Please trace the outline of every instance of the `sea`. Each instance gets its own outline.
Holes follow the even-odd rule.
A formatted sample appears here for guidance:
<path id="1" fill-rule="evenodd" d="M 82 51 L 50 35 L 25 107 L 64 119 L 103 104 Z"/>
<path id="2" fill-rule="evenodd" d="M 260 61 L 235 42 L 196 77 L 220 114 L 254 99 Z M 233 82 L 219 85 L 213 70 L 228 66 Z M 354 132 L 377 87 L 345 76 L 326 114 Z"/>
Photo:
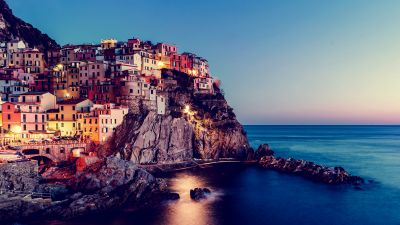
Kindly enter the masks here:
<path id="1" fill-rule="evenodd" d="M 233 163 L 227 163 L 171 173 L 165 176 L 169 179 L 170 188 L 181 195 L 180 200 L 162 202 L 155 207 L 136 210 L 128 206 L 117 211 L 84 217 L 68 221 L 35 221 L 21 224 L 60 225 L 201 225 L 376 225 L 400 225 L 400 126 L 244 126 L 250 142 L 254 148 L 263 143 L 268 143 L 278 156 L 309 160 L 327 166 L 342 166 L 352 174 L 362 177 L 368 181 L 361 189 L 348 185 L 329 185 L 309 180 L 301 177 L 260 168 L 253 165 Z M 213 192 L 208 199 L 197 202 L 190 200 L 189 190 L 195 187 L 208 187 Z"/>

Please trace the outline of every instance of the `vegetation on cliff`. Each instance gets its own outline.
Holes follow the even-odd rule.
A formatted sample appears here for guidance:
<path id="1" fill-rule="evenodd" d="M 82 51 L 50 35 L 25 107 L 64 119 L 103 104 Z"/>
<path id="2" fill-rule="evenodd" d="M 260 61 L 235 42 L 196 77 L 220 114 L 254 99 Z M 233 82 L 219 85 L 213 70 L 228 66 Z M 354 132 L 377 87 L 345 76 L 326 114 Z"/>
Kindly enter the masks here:
<path id="1" fill-rule="evenodd" d="M 18 39 L 28 43 L 29 46 L 33 48 L 34 47 L 45 51 L 52 48 L 60 46 L 51 38 L 46 34 L 42 33 L 42 32 L 31 25 L 32 24 L 27 23 L 14 15 L 12 11 L 4 0 L 0 0 L 0 42 L 10 41 L 11 40 Z"/>

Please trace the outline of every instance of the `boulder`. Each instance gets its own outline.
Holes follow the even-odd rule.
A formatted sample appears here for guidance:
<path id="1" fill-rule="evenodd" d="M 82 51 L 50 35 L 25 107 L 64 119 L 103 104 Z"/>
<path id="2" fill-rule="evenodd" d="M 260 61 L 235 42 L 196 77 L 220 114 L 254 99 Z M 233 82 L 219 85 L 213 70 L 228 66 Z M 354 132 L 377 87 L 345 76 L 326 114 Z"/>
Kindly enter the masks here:
<path id="1" fill-rule="evenodd" d="M 211 191 L 207 188 L 195 188 L 190 190 L 190 195 L 191 199 L 192 199 L 196 201 L 207 198 L 211 193 Z"/>
<path id="2" fill-rule="evenodd" d="M 272 156 L 274 155 L 274 151 L 272 150 L 268 144 L 261 144 L 255 152 L 254 155 L 254 159 L 258 161 L 259 160 L 263 157 L 266 156 Z"/>

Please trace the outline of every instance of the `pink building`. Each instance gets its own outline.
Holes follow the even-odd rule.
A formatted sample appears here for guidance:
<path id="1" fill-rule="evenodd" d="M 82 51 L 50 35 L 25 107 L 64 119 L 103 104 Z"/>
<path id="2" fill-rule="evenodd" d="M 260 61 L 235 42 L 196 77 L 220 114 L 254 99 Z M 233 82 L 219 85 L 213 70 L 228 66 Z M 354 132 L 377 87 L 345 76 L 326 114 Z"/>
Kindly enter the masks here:
<path id="1" fill-rule="evenodd" d="M 46 130 L 47 116 L 46 111 L 52 109 L 57 109 L 56 96 L 53 95 L 47 92 L 27 92 L 19 96 L 19 100 L 17 105 L 20 110 L 21 114 L 21 122 L 22 138 L 35 138 L 43 137 L 47 134 Z"/>

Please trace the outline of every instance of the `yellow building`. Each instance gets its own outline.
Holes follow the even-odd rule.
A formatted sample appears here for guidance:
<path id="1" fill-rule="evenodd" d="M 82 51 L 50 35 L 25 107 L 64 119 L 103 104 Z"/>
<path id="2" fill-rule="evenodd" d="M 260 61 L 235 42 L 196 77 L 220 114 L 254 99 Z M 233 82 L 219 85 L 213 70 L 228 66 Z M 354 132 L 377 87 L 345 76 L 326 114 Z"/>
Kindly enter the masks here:
<path id="1" fill-rule="evenodd" d="M 47 112 L 48 120 L 48 130 L 59 131 L 61 136 L 73 136 L 78 135 L 80 130 L 78 126 L 78 113 L 90 112 L 90 108 L 94 105 L 89 99 L 69 99 L 57 103 L 59 108 L 55 110 L 50 110 Z"/>
<path id="2" fill-rule="evenodd" d="M 115 48 L 117 45 L 117 40 L 115 39 L 105 39 L 101 41 L 101 47 L 102 49 L 106 49 Z"/>
<path id="3" fill-rule="evenodd" d="M 100 141 L 99 136 L 99 132 L 98 115 L 95 115 L 94 114 L 85 116 L 81 119 L 79 119 L 79 122 L 78 126 L 81 130 L 81 131 L 83 138 L 88 139 L 96 143 L 99 143 Z"/>

